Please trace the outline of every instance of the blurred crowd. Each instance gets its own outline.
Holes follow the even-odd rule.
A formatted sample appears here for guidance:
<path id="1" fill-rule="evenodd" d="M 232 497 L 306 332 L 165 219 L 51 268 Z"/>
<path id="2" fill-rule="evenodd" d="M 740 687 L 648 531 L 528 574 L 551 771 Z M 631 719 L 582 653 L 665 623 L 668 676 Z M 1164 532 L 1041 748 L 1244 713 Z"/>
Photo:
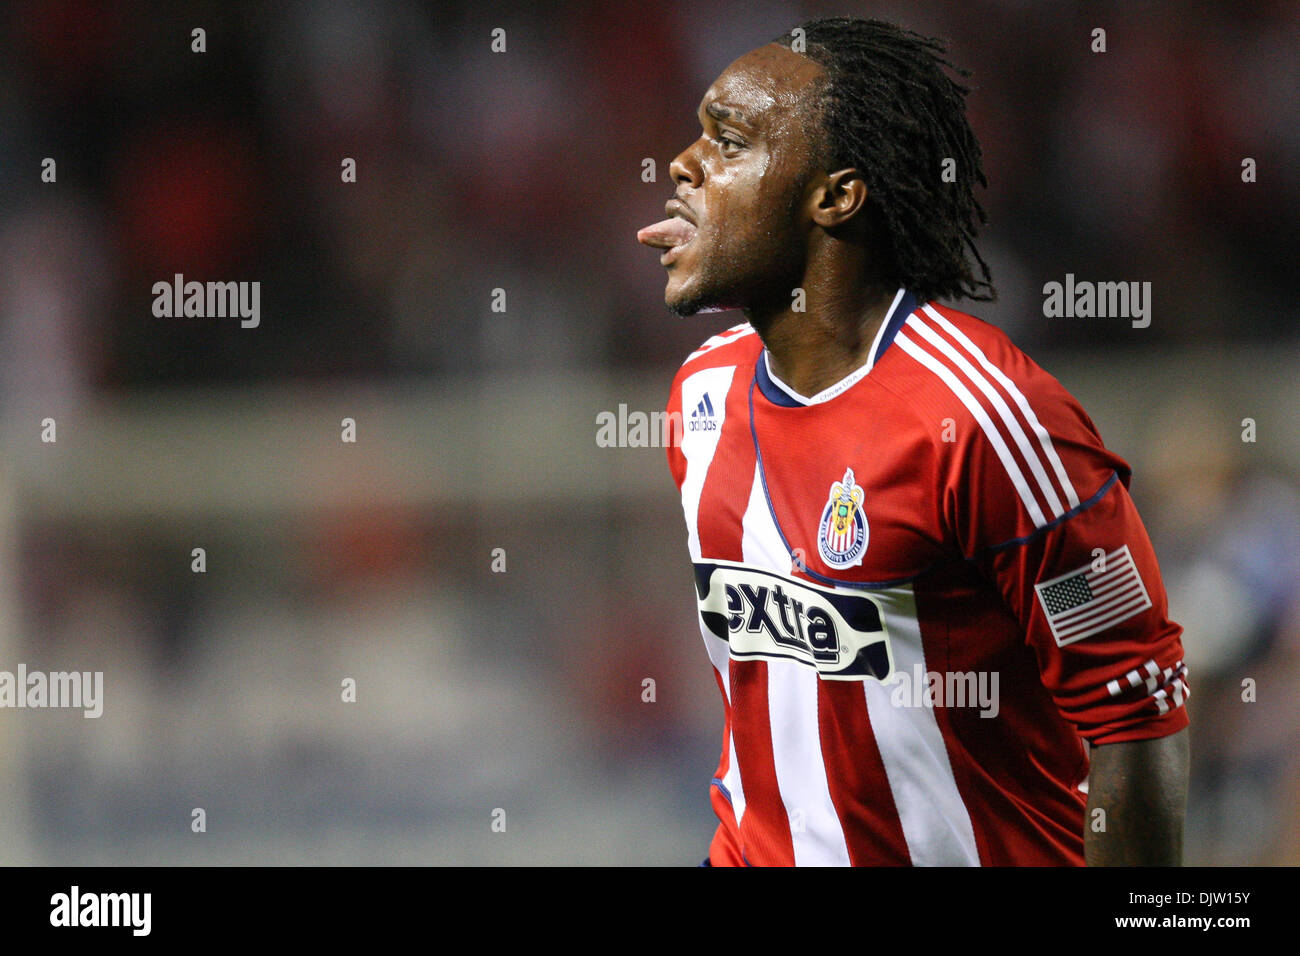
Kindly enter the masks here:
<path id="1" fill-rule="evenodd" d="M 710 81 L 737 54 L 839 4 L 596 2 L 521 4 L 316 2 L 151 4 L 118 0 L 51 0 L 5 8 L 0 103 L 0 240 L 4 266 L 0 398 L 17 399 L 35 389 L 116 389 L 142 385 L 388 374 L 499 367 L 673 364 L 699 340 L 699 325 L 667 318 L 654 257 L 632 239 L 671 193 L 668 162 L 698 134 L 693 108 Z M 1294 3 L 1088 5 L 981 0 L 957 4 L 859 3 L 860 12 L 896 18 L 920 32 L 949 38 L 954 62 L 971 70 L 970 118 L 983 146 L 988 183 L 985 247 L 1002 300 L 978 310 L 1032 349 L 1133 342 L 1133 332 L 1114 320 L 1041 321 L 1042 285 L 1071 273 L 1082 279 L 1152 281 L 1156 320 L 1139 342 L 1259 339 L 1293 334 L 1286 284 L 1300 228 L 1300 98 L 1295 96 L 1300 10 Z M 193 279 L 262 281 L 264 322 L 258 334 L 151 315 L 151 285 L 178 272 Z M 57 186 L 38 179 L 42 158 L 57 160 Z M 491 311 L 492 289 L 507 290 L 507 311 Z M 356 159 L 356 183 L 342 183 L 343 158 Z M 206 53 L 191 52 L 193 28 L 206 30 Z M 1243 159 L 1256 160 L 1257 183 L 1242 182 Z M 643 159 L 655 160 L 657 182 L 642 181 Z M 1092 52 L 1096 27 L 1106 30 L 1106 53 Z M 491 50 L 499 27 L 506 51 Z"/>

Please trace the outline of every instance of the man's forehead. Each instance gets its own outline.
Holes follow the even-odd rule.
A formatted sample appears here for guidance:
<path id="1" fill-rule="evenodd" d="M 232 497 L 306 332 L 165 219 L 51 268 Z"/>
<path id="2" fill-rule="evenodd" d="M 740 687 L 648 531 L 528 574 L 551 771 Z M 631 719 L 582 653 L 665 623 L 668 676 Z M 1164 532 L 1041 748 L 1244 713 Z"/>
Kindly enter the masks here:
<path id="1" fill-rule="evenodd" d="M 798 104 L 814 82 L 821 74 L 821 67 L 814 61 L 779 44 L 771 43 L 748 52 L 729 65 L 707 90 L 701 102 L 701 107 L 706 109 L 713 103 L 723 104 L 737 114 L 736 118 L 742 122 L 758 121 L 775 107 L 790 107 Z"/>

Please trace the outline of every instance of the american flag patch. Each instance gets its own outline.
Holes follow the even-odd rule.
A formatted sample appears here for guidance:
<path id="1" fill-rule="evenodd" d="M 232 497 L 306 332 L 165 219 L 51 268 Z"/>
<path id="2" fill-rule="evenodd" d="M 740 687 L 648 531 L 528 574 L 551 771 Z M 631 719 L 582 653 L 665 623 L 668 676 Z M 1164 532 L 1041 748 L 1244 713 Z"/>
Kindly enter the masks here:
<path id="1" fill-rule="evenodd" d="M 1036 585 L 1035 589 L 1057 644 L 1063 646 L 1095 634 L 1133 616 L 1150 607 L 1152 603 L 1127 545 L 1104 556 L 1104 571 L 1094 571 L 1091 563 L 1076 570 Z"/>

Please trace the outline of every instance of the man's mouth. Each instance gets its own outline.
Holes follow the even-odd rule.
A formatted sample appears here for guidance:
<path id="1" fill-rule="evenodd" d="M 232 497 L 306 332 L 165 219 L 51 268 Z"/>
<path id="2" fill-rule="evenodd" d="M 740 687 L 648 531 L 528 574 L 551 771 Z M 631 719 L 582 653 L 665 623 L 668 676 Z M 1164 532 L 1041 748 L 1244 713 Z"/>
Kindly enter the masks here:
<path id="1" fill-rule="evenodd" d="M 661 257 L 661 263 L 665 265 L 672 261 L 679 249 L 695 238 L 697 227 L 689 208 L 679 200 L 673 199 L 664 206 L 669 218 L 641 229 L 637 234 L 637 240 L 649 246 L 666 250 Z"/>

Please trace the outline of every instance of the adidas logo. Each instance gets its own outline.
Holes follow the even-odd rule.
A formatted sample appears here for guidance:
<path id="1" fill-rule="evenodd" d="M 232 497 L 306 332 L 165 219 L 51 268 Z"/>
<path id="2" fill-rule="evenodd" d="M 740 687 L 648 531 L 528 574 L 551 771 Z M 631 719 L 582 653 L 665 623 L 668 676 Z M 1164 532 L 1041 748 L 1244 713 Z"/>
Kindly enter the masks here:
<path id="1" fill-rule="evenodd" d="M 687 427 L 688 431 L 696 432 L 711 431 L 718 429 L 718 423 L 709 394 L 705 393 L 696 408 L 691 414 Z"/>

